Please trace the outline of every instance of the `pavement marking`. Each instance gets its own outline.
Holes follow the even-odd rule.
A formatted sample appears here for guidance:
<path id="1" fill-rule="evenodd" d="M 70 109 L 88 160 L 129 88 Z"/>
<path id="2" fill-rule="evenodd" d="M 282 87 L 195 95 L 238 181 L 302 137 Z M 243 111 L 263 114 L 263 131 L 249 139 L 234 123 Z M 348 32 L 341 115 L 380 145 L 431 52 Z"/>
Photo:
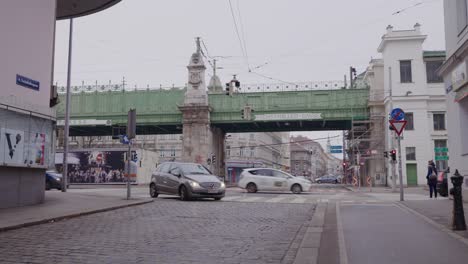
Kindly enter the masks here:
<path id="1" fill-rule="evenodd" d="M 221 200 L 226 201 L 233 201 L 239 199 L 244 198 L 244 196 L 229 196 L 225 197 Z"/>
<path id="2" fill-rule="evenodd" d="M 341 205 L 339 201 L 336 204 L 336 212 L 337 222 L 338 236 L 339 250 L 340 260 L 340 264 L 348 264 L 348 260 L 344 235 L 343 227 L 340 212 L 340 207 Z"/>
<path id="3" fill-rule="evenodd" d="M 277 197 L 266 200 L 265 202 L 272 203 L 279 203 L 284 202 L 290 198 L 291 197 L 285 196 L 277 196 Z"/>
<path id="4" fill-rule="evenodd" d="M 467 239 L 462 236 L 457 234 L 445 226 L 438 223 L 434 221 L 428 217 L 405 205 L 405 204 L 397 202 L 395 205 L 396 206 L 402 210 L 408 213 L 411 213 L 419 217 L 425 221 L 426 222 L 444 232 L 453 238 L 468 246 L 468 239 Z"/>
<path id="5" fill-rule="evenodd" d="M 263 197 L 242 197 L 242 199 L 239 199 L 235 201 L 237 202 L 254 202 L 265 198 Z"/>
<path id="6" fill-rule="evenodd" d="M 296 198 L 290 201 L 290 203 L 305 203 L 307 199 L 305 198 L 300 197 L 296 197 Z"/>

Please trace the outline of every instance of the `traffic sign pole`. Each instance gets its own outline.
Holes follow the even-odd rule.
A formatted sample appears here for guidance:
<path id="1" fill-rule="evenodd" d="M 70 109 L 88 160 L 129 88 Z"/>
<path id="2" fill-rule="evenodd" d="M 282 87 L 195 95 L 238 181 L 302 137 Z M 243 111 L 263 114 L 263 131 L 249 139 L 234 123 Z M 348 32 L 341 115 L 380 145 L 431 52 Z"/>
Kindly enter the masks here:
<path id="1" fill-rule="evenodd" d="M 401 152 L 401 138 L 402 137 L 398 136 L 398 169 L 399 173 L 400 189 L 400 201 L 404 201 L 404 192 L 403 187 L 402 170 Z"/>

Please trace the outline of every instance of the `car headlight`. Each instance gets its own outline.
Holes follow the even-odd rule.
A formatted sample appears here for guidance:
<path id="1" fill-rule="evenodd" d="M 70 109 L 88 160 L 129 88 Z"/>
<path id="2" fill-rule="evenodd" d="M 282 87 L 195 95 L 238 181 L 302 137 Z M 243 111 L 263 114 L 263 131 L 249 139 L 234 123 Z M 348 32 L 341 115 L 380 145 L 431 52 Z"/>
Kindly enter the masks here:
<path id="1" fill-rule="evenodd" d="M 57 181 L 61 181 L 61 178 L 57 177 L 54 179 Z"/>
<path id="2" fill-rule="evenodd" d="M 221 186 L 220 184 L 221 188 L 225 188 L 226 187 L 224 182 L 221 182 Z"/>
<path id="3" fill-rule="evenodd" d="M 189 182 L 191 186 L 191 187 L 196 188 L 200 188 L 200 186 L 198 182 L 193 181 L 189 181 Z"/>

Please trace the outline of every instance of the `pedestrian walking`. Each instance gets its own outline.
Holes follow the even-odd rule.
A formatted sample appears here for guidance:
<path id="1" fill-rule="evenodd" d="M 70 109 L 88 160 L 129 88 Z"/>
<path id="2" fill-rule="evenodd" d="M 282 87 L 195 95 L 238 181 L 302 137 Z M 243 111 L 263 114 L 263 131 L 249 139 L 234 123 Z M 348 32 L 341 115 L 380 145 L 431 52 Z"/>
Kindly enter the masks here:
<path id="1" fill-rule="evenodd" d="M 428 185 L 429 185 L 430 198 L 432 198 L 434 192 L 435 198 L 437 198 L 437 169 L 433 161 L 431 160 L 429 160 L 428 165 L 428 172 L 426 177 Z"/>

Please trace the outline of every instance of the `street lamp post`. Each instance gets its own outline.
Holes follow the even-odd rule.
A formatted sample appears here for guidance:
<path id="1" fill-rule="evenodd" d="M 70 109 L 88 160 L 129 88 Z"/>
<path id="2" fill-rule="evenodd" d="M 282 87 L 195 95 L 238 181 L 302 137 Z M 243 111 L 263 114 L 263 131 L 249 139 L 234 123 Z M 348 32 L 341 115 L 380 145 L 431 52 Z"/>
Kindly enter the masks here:
<path id="1" fill-rule="evenodd" d="M 68 155 L 69 139 L 69 132 L 70 106 L 69 106 L 71 95 L 70 89 L 71 79 L 71 75 L 72 53 L 72 46 L 73 24 L 73 19 L 71 17 L 69 27 L 70 25 L 69 32 L 69 45 L 68 58 L 67 81 L 66 95 L 65 116 L 64 139 L 64 144 L 63 161 L 62 166 L 63 164 L 62 188 L 62 192 L 66 192 L 67 188 L 68 178 L 68 163 L 67 159 Z"/>

